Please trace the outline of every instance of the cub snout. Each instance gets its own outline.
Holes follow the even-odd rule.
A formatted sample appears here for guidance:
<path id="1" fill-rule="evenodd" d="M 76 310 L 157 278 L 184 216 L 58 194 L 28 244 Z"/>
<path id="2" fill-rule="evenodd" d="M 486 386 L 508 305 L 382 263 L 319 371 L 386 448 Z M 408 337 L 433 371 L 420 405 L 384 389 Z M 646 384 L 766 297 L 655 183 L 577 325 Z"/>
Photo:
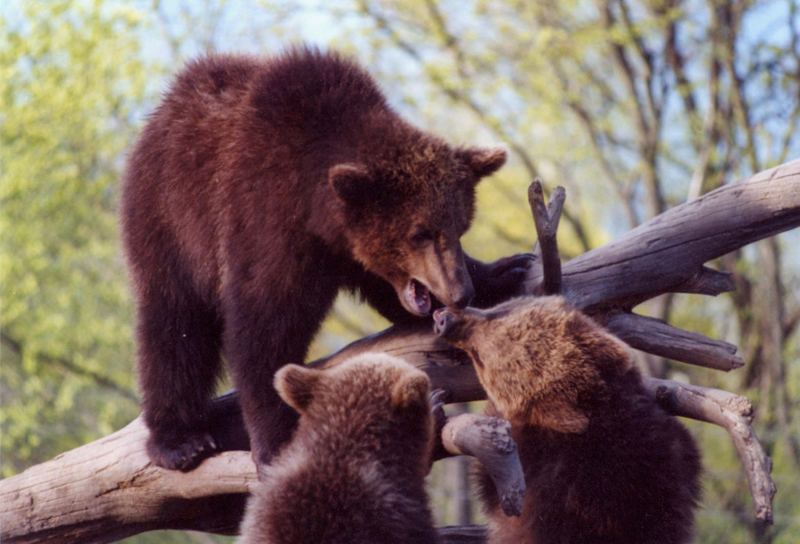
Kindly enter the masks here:
<path id="1" fill-rule="evenodd" d="M 459 319 L 456 313 L 446 307 L 437 309 L 433 313 L 434 331 L 439 337 L 447 338 L 448 333 L 452 333 Z"/>

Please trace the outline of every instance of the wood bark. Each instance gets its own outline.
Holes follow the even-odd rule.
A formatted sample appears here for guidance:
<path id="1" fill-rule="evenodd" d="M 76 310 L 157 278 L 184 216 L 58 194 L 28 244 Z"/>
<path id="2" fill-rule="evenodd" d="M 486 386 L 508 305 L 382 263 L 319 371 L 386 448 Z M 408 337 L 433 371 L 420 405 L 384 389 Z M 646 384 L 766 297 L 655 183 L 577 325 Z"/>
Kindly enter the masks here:
<path id="1" fill-rule="evenodd" d="M 637 304 L 665 292 L 684 292 L 714 295 L 731 289 L 730 277 L 705 267 L 705 263 L 737 248 L 800 225 L 800 159 L 760 173 L 741 183 L 728 185 L 668 211 L 612 242 L 563 264 L 559 283 L 562 294 L 572 303 L 605 324 L 634 347 L 674 359 L 728 370 L 740 364 L 729 345 L 629 314 Z M 171 472 L 152 466 L 144 453 L 145 430 L 138 419 L 125 428 L 98 441 L 66 453 L 0 482 L 0 539 L 4 542 L 107 542 L 140 532 L 159 528 L 190 529 L 228 534 L 235 532 L 249 486 L 256 481 L 248 452 L 228 451 L 210 459 L 190 473 Z M 756 503 L 757 520 L 770 521 L 771 499 L 775 489 L 769 475 L 769 460 L 753 435 L 745 400 L 732 394 L 666 382 L 647 382 L 657 400 L 670 412 L 723 425 L 731 434 L 744 465 Z M 448 403 L 484 399 L 483 391 L 465 355 L 439 341 L 427 326 L 395 327 L 356 342 L 330 357 L 311 364 L 325 366 L 363 351 L 383 351 L 399 356 L 426 370 L 435 386 L 445 389 Z M 215 401 L 214 436 L 224 450 L 245 449 L 248 443 L 234 394 Z M 482 542 L 484 533 L 480 527 L 442 528 L 444 542 Z M 522 289 L 527 294 L 542 293 L 544 270 L 534 266 Z M 464 451 L 464 446 L 452 443 L 451 450 Z"/>
<path id="2" fill-rule="evenodd" d="M 511 427 L 508 422 L 500 418 L 476 414 L 461 414 L 449 420 L 442 430 L 441 439 L 445 450 L 454 455 L 470 455 L 480 460 L 495 483 L 502 510 L 507 516 L 520 516 L 522 511 L 525 483 L 524 474 L 518 455 L 517 447 L 511 435 Z"/>

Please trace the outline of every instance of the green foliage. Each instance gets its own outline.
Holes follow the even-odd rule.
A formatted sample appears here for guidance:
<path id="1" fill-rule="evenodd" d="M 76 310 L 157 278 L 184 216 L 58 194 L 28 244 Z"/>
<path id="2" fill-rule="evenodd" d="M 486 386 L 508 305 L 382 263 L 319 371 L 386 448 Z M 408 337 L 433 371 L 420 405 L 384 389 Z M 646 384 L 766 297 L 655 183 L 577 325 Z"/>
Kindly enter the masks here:
<path id="1" fill-rule="evenodd" d="M 118 240 L 115 210 L 121 159 L 134 134 L 129 118 L 142 93 L 145 74 L 132 33 L 138 23 L 136 13 L 121 9 L 102 9 L 99 3 L 58 2 L 24 3 L 17 21 L 2 20 L 4 40 L 0 41 L 0 112 L 0 161 L 2 165 L 0 231 L 0 284 L 2 291 L 2 444 L 4 476 L 111 431 L 135 415 L 138 408 L 133 394 L 131 328 L 132 315 Z"/>

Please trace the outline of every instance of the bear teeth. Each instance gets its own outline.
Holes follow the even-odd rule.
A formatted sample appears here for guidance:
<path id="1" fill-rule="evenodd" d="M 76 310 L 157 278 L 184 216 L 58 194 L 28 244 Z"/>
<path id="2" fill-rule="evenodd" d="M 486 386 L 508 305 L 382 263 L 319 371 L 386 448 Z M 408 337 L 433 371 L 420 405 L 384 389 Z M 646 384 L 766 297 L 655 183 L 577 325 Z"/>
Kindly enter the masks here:
<path id="1" fill-rule="evenodd" d="M 431 307 L 431 298 L 430 293 L 427 287 L 417 280 L 413 279 L 409 283 L 408 289 L 409 299 L 414 305 L 417 311 L 422 315 L 426 315 L 430 313 Z"/>

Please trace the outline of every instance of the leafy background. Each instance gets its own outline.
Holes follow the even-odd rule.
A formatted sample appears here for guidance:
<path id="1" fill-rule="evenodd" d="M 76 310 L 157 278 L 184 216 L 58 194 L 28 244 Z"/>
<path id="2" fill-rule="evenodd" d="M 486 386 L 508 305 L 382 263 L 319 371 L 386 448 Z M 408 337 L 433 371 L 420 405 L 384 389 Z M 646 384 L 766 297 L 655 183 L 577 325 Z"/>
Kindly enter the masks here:
<path id="1" fill-rule="evenodd" d="M 116 215 L 120 175 L 128 149 L 174 73 L 188 59 L 205 51 L 277 52 L 286 44 L 304 41 L 354 54 L 377 77 L 396 109 L 418 125 L 457 143 L 505 143 L 513 154 L 509 165 L 479 188 L 479 214 L 464 243 L 469 252 L 486 260 L 529 249 L 535 240 L 524 194 L 531 177 L 541 175 L 547 184 L 567 187 L 567 213 L 558 237 L 565 259 L 604 243 L 671 206 L 765 168 L 800 157 L 800 8 L 795 0 L 549 0 L 544 2 L 459 0 L 225 1 L 11 0 L 0 4 L 0 378 L 2 476 L 8 476 L 121 427 L 138 414 L 131 333 L 132 305 L 119 244 Z M 687 422 L 705 453 L 704 498 L 699 515 L 698 542 L 796 542 L 800 537 L 800 429 L 797 416 L 800 303 L 800 234 L 792 232 L 724 257 L 715 266 L 735 273 L 737 292 L 714 299 L 684 295 L 659 298 L 636 311 L 669 319 L 672 324 L 736 343 L 748 365 L 729 376 L 639 354 L 638 360 L 645 372 L 739 392 L 755 401 L 757 433 L 774 459 L 777 488 L 775 526 L 765 533 L 755 529 L 745 480 L 726 433 L 709 425 Z M 467 488 L 464 461 L 439 462 L 429 481 L 438 523 L 451 524 L 482 520 Z M 385 325 L 375 313 L 347 297 L 341 297 L 309 354 L 318 357 Z M 226 539 L 198 533 L 159 532 L 132 538 L 131 542 L 214 542 Z"/>

